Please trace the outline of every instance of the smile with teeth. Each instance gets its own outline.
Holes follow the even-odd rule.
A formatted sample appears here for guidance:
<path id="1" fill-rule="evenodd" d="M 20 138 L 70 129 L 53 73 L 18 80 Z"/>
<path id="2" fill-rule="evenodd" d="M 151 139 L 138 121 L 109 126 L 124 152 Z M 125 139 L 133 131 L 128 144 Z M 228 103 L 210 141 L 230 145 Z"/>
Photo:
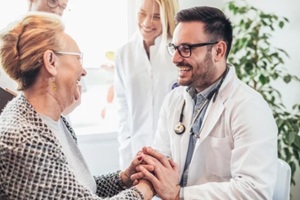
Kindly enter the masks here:
<path id="1" fill-rule="evenodd" d="M 181 72 L 187 72 L 191 70 L 193 68 L 189 67 L 180 67 L 179 70 Z"/>
<path id="2" fill-rule="evenodd" d="M 143 28 L 143 31 L 147 33 L 151 32 L 153 29 L 149 29 Z"/>

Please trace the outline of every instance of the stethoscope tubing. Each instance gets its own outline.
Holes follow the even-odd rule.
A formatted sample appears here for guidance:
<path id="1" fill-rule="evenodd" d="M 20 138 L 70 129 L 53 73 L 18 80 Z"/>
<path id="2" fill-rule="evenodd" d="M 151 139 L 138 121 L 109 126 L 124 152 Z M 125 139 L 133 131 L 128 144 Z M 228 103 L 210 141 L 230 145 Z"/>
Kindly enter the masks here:
<path id="1" fill-rule="evenodd" d="M 207 98 L 201 107 L 197 112 L 195 116 L 192 121 L 191 126 L 192 128 L 192 126 L 200 115 L 200 114 L 208 103 L 209 103 L 212 98 L 214 103 L 218 94 L 220 88 L 229 70 L 228 66 L 222 76 L 221 80 L 216 88 L 208 94 Z M 175 126 L 174 131 L 176 134 L 180 135 L 184 133 L 186 129 L 185 125 L 183 123 L 183 115 L 186 102 L 185 100 L 184 100 L 181 111 L 178 124 Z M 191 127 L 190 133 L 193 134 L 192 129 Z M 200 133 L 201 132 L 203 125 L 202 125 L 200 129 Z M 197 135 L 196 133 L 195 135 Z"/>

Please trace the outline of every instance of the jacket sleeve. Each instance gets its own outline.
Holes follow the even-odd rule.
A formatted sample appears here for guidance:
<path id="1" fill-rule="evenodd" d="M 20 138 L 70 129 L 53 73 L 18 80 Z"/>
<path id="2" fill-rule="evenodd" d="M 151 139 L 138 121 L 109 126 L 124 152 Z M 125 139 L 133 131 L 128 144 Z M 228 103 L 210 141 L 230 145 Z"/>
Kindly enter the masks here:
<path id="1" fill-rule="evenodd" d="M 100 176 L 96 176 L 95 179 L 97 187 L 97 192 L 96 190 L 97 195 L 103 198 L 112 197 L 118 199 L 142 199 L 143 195 L 137 189 L 133 187 L 125 190 L 124 189 L 121 185 L 120 180 L 121 182 L 119 175 L 120 171 L 116 171 L 118 172 L 115 172 Z"/>
<path id="2" fill-rule="evenodd" d="M 13 141 L 16 137 L 15 133 L 6 133 L 6 137 L 0 141 L 1 147 L 0 155 L 1 157 L 0 170 L 1 174 L 0 195 L 2 198 L 23 200 L 32 199 L 101 199 L 105 197 L 110 197 L 110 199 L 133 199 L 131 200 L 143 199 L 143 195 L 135 188 L 122 191 L 122 190 L 118 183 L 118 174 L 116 173 L 96 178 L 97 188 L 97 193 L 103 197 L 100 197 L 96 195 L 79 183 L 70 169 L 60 148 L 51 141 L 47 140 L 47 138 L 39 137 L 32 131 L 39 131 L 35 130 L 28 128 L 30 129 L 23 129 L 25 137 L 18 138 L 19 142 Z M 15 145 L 11 145 L 13 142 Z"/>

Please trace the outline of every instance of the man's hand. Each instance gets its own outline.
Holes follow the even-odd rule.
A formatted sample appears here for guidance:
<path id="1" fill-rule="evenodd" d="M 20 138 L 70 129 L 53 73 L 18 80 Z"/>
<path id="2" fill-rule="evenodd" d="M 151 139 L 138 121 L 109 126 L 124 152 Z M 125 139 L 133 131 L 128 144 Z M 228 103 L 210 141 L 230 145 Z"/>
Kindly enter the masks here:
<path id="1" fill-rule="evenodd" d="M 141 164 L 137 166 L 136 170 L 140 172 L 132 175 L 131 178 L 133 180 L 139 179 L 143 177 L 151 182 L 157 194 L 163 199 L 170 199 L 174 200 L 179 199 L 179 195 L 180 189 L 179 183 L 180 179 L 178 169 L 176 163 L 162 154 L 156 151 L 150 147 L 144 147 L 140 156 L 142 157 Z"/>
<path id="2" fill-rule="evenodd" d="M 145 163 L 143 160 L 143 155 L 142 151 L 140 151 L 127 169 L 120 174 L 121 178 L 123 182 L 127 188 L 132 186 L 133 185 L 137 185 L 139 181 L 139 179 L 143 178 L 144 176 L 142 172 L 137 171 L 139 165 L 143 165 L 144 168 L 150 172 L 154 170 L 154 167 Z"/>

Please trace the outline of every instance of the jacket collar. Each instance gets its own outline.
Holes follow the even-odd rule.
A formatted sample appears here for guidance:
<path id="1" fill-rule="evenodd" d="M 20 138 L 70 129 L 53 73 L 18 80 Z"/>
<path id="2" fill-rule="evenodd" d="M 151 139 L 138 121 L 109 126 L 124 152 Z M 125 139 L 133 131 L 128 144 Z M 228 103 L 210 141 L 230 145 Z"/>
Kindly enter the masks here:
<path id="1" fill-rule="evenodd" d="M 220 88 L 217 96 L 214 102 L 212 101 L 211 100 L 209 104 L 203 120 L 203 125 L 200 131 L 200 141 L 203 141 L 209 134 L 219 119 L 224 110 L 224 105 L 226 101 L 232 90 L 232 85 L 236 76 L 235 70 L 233 66 L 229 64 L 228 63 L 229 70 Z M 193 101 L 186 89 L 184 95 L 185 100 L 189 102 L 193 102 Z M 193 106 L 192 103 L 189 104 L 187 104 L 187 113 L 188 111 L 190 116 L 193 110 Z M 187 89 L 188 87 L 185 88 Z"/>
<path id="2" fill-rule="evenodd" d="M 8 108 L 8 114 L 9 112 L 12 116 L 16 114 L 17 117 L 19 117 L 18 120 L 26 120 L 23 122 L 27 124 L 31 124 L 34 126 L 38 126 L 38 127 L 41 131 L 45 128 L 44 124 L 42 120 L 31 104 L 30 104 L 22 93 L 19 93 L 16 98 L 12 101 Z M 74 131 L 65 117 L 61 116 L 61 118 L 63 122 L 64 123 L 71 134 L 72 137 L 75 141 L 77 144 L 77 138 Z M 54 135 L 50 130 L 51 136 L 51 140 Z"/>

